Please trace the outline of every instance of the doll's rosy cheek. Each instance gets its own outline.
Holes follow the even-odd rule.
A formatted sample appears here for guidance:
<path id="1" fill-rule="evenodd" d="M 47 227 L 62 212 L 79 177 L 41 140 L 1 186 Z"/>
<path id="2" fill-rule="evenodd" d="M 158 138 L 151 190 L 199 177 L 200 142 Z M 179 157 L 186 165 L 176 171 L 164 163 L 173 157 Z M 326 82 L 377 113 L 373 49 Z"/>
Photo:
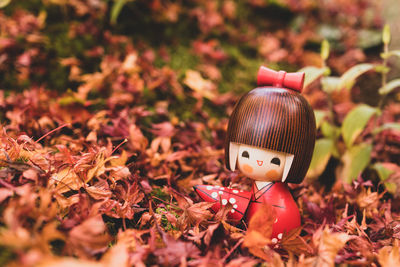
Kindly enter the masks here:
<path id="1" fill-rule="evenodd" d="M 280 179 L 278 172 L 275 170 L 270 170 L 265 174 L 266 178 L 267 178 L 271 180 L 276 180 Z"/>
<path id="2" fill-rule="evenodd" d="M 252 173 L 253 172 L 253 168 L 249 165 L 247 164 L 243 164 L 242 168 L 244 172 L 248 173 Z"/>

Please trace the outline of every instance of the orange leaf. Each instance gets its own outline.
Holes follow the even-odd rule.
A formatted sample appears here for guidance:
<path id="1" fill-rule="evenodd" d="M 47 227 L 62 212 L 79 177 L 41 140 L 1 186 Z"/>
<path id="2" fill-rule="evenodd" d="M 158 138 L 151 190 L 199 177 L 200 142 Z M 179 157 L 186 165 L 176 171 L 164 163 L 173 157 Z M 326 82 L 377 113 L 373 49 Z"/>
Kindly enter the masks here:
<path id="1" fill-rule="evenodd" d="M 107 228 L 102 219 L 101 215 L 97 215 L 86 220 L 81 224 L 75 227 L 70 231 L 69 236 L 69 240 L 72 246 L 69 247 L 75 252 L 76 256 L 77 255 L 84 258 L 89 258 L 97 253 L 105 251 L 112 239 L 108 233 Z"/>
<path id="2" fill-rule="evenodd" d="M 265 204 L 254 214 L 249 223 L 249 227 L 246 234 L 244 238 L 243 246 L 247 247 L 252 254 L 256 256 L 265 260 L 269 261 L 273 258 L 272 250 L 267 246 L 270 242 L 270 237 L 272 233 L 272 227 L 276 216 L 273 209 L 271 205 Z"/>
<path id="3" fill-rule="evenodd" d="M 297 228 L 293 229 L 287 233 L 284 233 L 284 234 L 281 241 L 281 245 L 284 249 L 290 253 L 292 253 L 295 255 L 307 254 L 311 252 L 312 248 L 308 246 L 306 242 L 300 235 L 302 228 L 302 227 Z"/>
<path id="4" fill-rule="evenodd" d="M 335 266 L 335 258 L 339 250 L 342 249 L 346 242 L 351 238 L 348 234 L 344 233 L 332 233 L 326 226 L 324 230 L 323 230 L 319 241 L 318 252 L 317 256 L 314 261 L 314 266 L 324 267 L 328 267 Z"/>
<path id="5" fill-rule="evenodd" d="M 73 169 L 69 167 L 67 167 L 56 173 L 51 177 L 52 179 L 49 184 L 50 186 L 54 185 L 58 193 L 63 193 L 67 192 L 71 190 L 79 190 L 84 184 L 84 183 L 81 178 L 77 175 Z"/>
<path id="6" fill-rule="evenodd" d="M 386 246 L 379 250 L 378 255 L 378 260 L 381 266 L 383 267 L 400 266 L 400 255 L 399 251 L 400 251 L 399 245 L 399 241 L 396 239 L 394 242 L 394 247 Z"/>
<path id="7" fill-rule="evenodd" d="M 195 91 L 195 93 L 202 97 L 212 100 L 217 96 L 216 93 L 216 86 L 210 81 L 203 78 L 199 72 L 192 70 L 187 70 L 184 82 L 188 87 Z"/>

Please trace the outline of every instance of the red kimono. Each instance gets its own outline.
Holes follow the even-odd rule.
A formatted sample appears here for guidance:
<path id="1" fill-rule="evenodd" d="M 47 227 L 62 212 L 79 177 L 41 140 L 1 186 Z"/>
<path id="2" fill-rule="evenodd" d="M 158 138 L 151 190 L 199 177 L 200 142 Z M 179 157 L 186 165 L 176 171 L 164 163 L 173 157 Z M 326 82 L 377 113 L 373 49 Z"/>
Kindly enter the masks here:
<path id="1" fill-rule="evenodd" d="M 286 185 L 286 184 L 280 182 L 266 183 L 262 188 L 258 188 L 255 182 L 251 192 L 234 189 L 230 189 L 218 186 L 211 186 L 203 185 L 195 186 L 195 191 L 204 201 L 211 202 L 215 202 L 211 209 L 216 212 L 220 209 L 221 205 L 226 205 L 228 202 L 232 204 L 232 208 L 228 216 L 231 220 L 239 221 L 244 218 L 247 223 L 257 210 L 261 207 L 262 203 L 268 203 L 273 207 L 276 213 L 276 218 L 271 237 L 273 243 L 275 243 L 282 238 L 283 233 L 288 232 L 293 229 L 299 227 L 301 222 L 298 208 L 293 198 Z"/>

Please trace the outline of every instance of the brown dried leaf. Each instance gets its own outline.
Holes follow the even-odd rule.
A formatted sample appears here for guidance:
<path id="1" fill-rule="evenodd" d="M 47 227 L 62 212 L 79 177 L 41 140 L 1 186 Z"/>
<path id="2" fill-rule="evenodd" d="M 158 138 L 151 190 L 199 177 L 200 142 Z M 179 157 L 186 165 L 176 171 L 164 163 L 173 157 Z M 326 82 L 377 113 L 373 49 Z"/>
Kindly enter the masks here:
<path id="1" fill-rule="evenodd" d="M 386 246 L 379 250 L 378 255 L 378 260 L 382 267 L 400 266 L 400 254 L 399 241 L 395 240 L 393 246 Z"/>
<path id="2" fill-rule="evenodd" d="M 130 266 L 129 261 L 128 244 L 121 242 L 114 245 L 112 246 L 110 250 L 109 249 L 102 259 L 101 262 L 106 266 L 122 266 L 120 267 L 126 266 Z"/>
<path id="3" fill-rule="evenodd" d="M 178 220 L 180 225 L 184 226 L 184 228 L 190 225 L 194 225 L 197 226 L 201 223 L 206 222 L 211 219 L 213 215 L 209 209 L 215 204 L 213 203 L 205 202 L 201 202 L 189 206 L 189 205 L 186 204 L 186 206 L 184 210 L 184 214 Z"/>
<path id="4" fill-rule="evenodd" d="M 0 188 L 0 203 L 4 201 L 6 199 L 14 194 L 14 191 L 10 189 L 6 188 Z"/>
<path id="5" fill-rule="evenodd" d="M 215 99 L 217 97 L 216 92 L 216 86 L 210 81 L 203 78 L 199 72 L 192 70 L 187 70 L 184 82 L 188 87 L 192 89 L 195 93 L 201 97 L 207 98 L 211 100 Z"/>
<path id="6" fill-rule="evenodd" d="M 315 266 L 327 267 L 331 267 L 335 266 L 335 258 L 339 250 L 342 249 L 345 244 L 351 237 L 345 233 L 332 233 L 326 226 L 323 230 L 318 231 L 322 231 L 320 236 L 318 248 L 318 252 L 317 256 L 313 260 Z"/>
<path id="7" fill-rule="evenodd" d="M 308 254 L 312 252 L 312 248 L 307 244 L 306 240 L 307 239 L 300 236 L 301 231 L 303 227 L 298 227 L 300 228 L 293 229 L 287 233 L 284 234 L 280 243 L 283 249 L 284 249 L 288 252 L 294 255 Z"/>
<path id="8" fill-rule="evenodd" d="M 105 251 L 112 240 L 111 236 L 107 233 L 107 228 L 102 219 L 101 215 L 97 215 L 87 219 L 82 223 L 72 229 L 69 233 L 68 237 L 68 241 L 70 244 L 69 250 L 70 249 L 78 256 L 84 258 L 90 258 L 96 254 Z"/>
<path id="9" fill-rule="evenodd" d="M 148 144 L 148 140 L 147 139 L 143 134 L 139 127 L 138 128 L 135 124 L 131 124 L 129 127 L 129 141 L 134 151 L 144 151 Z"/>
<path id="10" fill-rule="evenodd" d="M 163 265 L 168 265 L 172 266 L 180 264 L 181 266 L 185 264 L 189 258 L 198 258 L 200 252 L 196 246 L 192 243 L 180 241 L 181 240 L 176 240 L 172 237 L 167 234 L 162 232 L 162 237 L 165 247 L 157 249 L 154 253 L 159 258 L 159 262 Z"/>
<path id="11" fill-rule="evenodd" d="M 100 200 L 109 198 L 112 196 L 112 192 L 110 190 L 106 181 L 103 180 L 97 183 L 93 186 L 86 187 L 85 189 L 91 197 L 97 200 Z"/>
<path id="12" fill-rule="evenodd" d="M 49 185 L 50 187 L 54 187 L 57 192 L 59 193 L 63 193 L 67 192 L 71 190 L 79 190 L 83 185 L 84 187 L 84 183 L 82 180 L 75 172 L 72 168 L 68 167 L 67 167 L 52 175 Z"/>
<path id="13" fill-rule="evenodd" d="M 47 258 L 41 261 L 37 266 L 40 267 L 51 267 L 55 266 L 62 267 L 101 267 L 105 266 L 101 263 L 85 260 L 73 258 L 63 257 L 65 258 Z"/>

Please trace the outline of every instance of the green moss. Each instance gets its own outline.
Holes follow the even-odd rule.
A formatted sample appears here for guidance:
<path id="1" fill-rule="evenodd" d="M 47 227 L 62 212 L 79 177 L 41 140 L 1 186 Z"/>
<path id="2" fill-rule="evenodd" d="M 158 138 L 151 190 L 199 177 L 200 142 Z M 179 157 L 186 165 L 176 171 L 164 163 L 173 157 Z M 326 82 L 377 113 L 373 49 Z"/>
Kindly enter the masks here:
<path id="1" fill-rule="evenodd" d="M 169 54 L 171 59 L 168 65 L 173 69 L 177 71 L 179 76 L 179 78 L 183 78 L 184 75 L 187 69 L 195 69 L 198 64 L 199 60 L 197 56 L 195 56 L 191 47 L 180 45 L 178 47 L 172 48 L 169 49 Z"/>
<path id="2" fill-rule="evenodd" d="M 7 265 L 11 260 L 15 259 L 16 255 L 12 250 L 11 248 L 4 246 L 0 246 L 0 266 L 7 266 Z"/>
<path id="3" fill-rule="evenodd" d="M 198 36 L 199 32 L 196 21 L 189 14 L 183 13 L 181 14 L 176 22 L 171 22 L 162 18 L 159 14 L 155 14 L 150 8 L 147 0 L 140 1 L 131 1 L 126 3 L 122 9 L 119 15 L 117 24 L 112 29 L 117 33 L 132 37 L 133 40 L 147 43 L 151 46 L 156 48 L 163 45 L 172 46 L 182 45 L 189 46 L 192 40 Z M 186 3 L 181 5 L 191 5 Z"/>
<path id="4" fill-rule="evenodd" d="M 151 195 L 162 200 L 168 201 L 170 197 L 170 195 L 162 190 L 161 188 L 157 187 L 156 187 L 152 190 Z"/>
<path id="5" fill-rule="evenodd" d="M 10 4 L 3 9 L 4 10 L 6 15 L 11 16 L 16 9 L 23 9 L 28 10 L 33 13 L 36 14 L 37 14 L 43 9 L 43 5 L 42 0 L 31 0 L 27 1 L 11 1 Z"/>
<path id="6" fill-rule="evenodd" d="M 255 75 L 259 67 L 263 62 L 259 58 L 249 55 L 245 55 L 251 53 L 251 49 L 247 49 L 243 50 L 236 46 L 223 46 L 224 51 L 229 55 L 229 63 L 221 67 L 222 77 L 223 77 L 219 85 L 219 89 L 222 93 L 231 91 L 241 94 L 248 91 L 252 89 L 256 86 Z"/>
<path id="7" fill-rule="evenodd" d="M 162 215 L 161 218 L 161 225 L 167 232 L 173 230 L 179 230 L 171 224 L 168 220 L 164 213 L 167 212 L 171 213 L 172 214 L 177 218 L 178 218 L 178 215 L 172 211 L 164 208 L 158 207 L 155 212 L 158 214 Z"/>

